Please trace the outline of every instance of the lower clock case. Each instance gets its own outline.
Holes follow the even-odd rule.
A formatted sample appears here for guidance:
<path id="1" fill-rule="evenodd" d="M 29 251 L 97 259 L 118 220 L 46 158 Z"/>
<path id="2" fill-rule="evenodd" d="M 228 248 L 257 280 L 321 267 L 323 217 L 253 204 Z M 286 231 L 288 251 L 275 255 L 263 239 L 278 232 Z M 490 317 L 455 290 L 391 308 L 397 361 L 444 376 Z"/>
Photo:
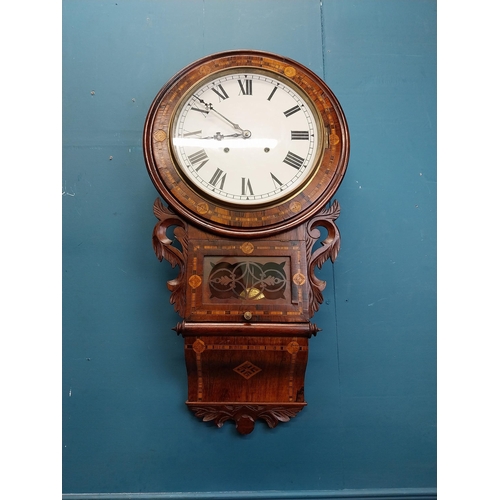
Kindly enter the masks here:
<path id="1" fill-rule="evenodd" d="M 179 267 L 179 275 L 167 283 L 171 292 L 171 302 L 184 320 L 173 329 L 183 336 L 188 382 L 188 408 L 205 421 L 212 421 L 220 427 L 226 420 L 234 420 L 240 434 L 250 434 L 257 419 L 263 419 L 271 428 L 294 417 L 306 404 L 304 397 L 304 384 L 308 352 L 308 339 L 319 330 L 310 320 L 323 300 L 321 293 L 326 284 L 315 276 L 314 270 L 329 258 L 334 260 L 339 249 L 340 235 L 334 222 L 340 211 L 336 202 L 305 224 L 280 233 L 279 237 L 256 238 L 249 241 L 232 239 L 214 235 L 188 223 L 165 207 L 158 198 L 154 206 L 154 213 L 159 220 L 153 232 L 153 243 L 157 257 Z M 318 245 L 314 245 L 320 238 L 319 226 L 326 228 L 326 238 Z"/>

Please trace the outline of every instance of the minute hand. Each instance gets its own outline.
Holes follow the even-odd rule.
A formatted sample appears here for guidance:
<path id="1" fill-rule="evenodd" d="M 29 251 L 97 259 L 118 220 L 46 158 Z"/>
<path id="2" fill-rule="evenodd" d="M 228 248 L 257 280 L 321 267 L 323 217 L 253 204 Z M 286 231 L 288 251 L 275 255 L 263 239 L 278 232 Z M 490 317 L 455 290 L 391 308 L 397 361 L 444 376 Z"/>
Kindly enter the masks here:
<path id="1" fill-rule="evenodd" d="M 234 123 L 228 119 L 216 110 L 213 108 L 212 104 L 208 104 L 210 110 L 214 112 L 226 121 L 233 126 L 234 129 L 240 132 L 238 135 L 243 137 L 243 139 L 247 139 L 251 137 L 252 134 L 251 131 L 246 129 L 244 130 L 237 124 Z M 236 137 L 236 134 L 232 135 Z"/>
<path id="2" fill-rule="evenodd" d="M 243 129 L 237 124 L 233 122 L 224 116 L 223 115 L 213 108 L 212 104 L 209 104 L 209 109 L 225 120 L 230 124 L 231 124 L 234 129 L 239 131 L 242 133 L 243 133 Z"/>
<path id="3" fill-rule="evenodd" d="M 248 130 L 244 130 L 237 124 L 233 122 L 223 115 L 216 110 L 211 103 L 207 103 L 202 99 L 196 96 L 194 96 L 201 104 L 205 105 L 207 111 L 212 111 L 230 124 L 234 129 L 240 131 L 238 132 L 242 133 L 244 138 L 248 138 L 251 136 L 251 132 Z"/>

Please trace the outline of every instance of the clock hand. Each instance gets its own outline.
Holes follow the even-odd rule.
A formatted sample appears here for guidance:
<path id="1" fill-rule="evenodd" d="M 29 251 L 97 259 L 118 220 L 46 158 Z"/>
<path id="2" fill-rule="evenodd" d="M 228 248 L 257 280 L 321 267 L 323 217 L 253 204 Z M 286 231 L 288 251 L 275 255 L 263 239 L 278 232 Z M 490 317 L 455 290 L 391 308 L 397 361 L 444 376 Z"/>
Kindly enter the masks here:
<path id="1" fill-rule="evenodd" d="M 209 106 L 209 110 L 213 111 L 214 112 L 222 118 L 232 125 L 234 129 L 239 130 L 242 134 L 243 132 L 243 130 L 238 124 L 234 123 L 220 113 L 216 110 L 215 110 L 211 104 Z"/>
<path id="2" fill-rule="evenodd" d="M 192 96 L 194 97 L 202 104 L 206 106 L 207 112 L 212 111 L 229 123 L 233 128 L 241 132 L 242 136 L 246 139 L 250 137 L 252 133 L 248 130 L 244 130 L 237 124 L 233 122 L 223 115 L 216 110 L 211 103 L 207 103 L 203 100 L 196 96 Z"/>
<path id="3" fill-rule="evenodd" d="M 224 138 L 238 137 L 242 137 L 243 135 L 243 133 L 239 133 L 224 135 L 219 132 L 218 131 L 215 135 L 211 136 L 202 137 L 202 139 L 210 139 L 221 140 Z"/>

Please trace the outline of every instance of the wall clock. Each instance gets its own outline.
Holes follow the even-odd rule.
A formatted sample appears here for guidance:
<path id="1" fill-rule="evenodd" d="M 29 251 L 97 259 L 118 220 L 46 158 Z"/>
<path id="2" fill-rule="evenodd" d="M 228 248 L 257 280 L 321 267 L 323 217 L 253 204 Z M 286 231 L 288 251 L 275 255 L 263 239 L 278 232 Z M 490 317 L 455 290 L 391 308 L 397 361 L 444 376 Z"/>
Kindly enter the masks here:
<path id="1" fill-rule="evenodd" d="M 349 153 L 349 136 L 345 116 L 334 94 L 320 78 L 300 63 L 268 52 L 248 50 L 234 50 L 211 55 L 188 65 L 165 84 L 151 104 L 146 120 L 143 139 L 145 162 L 152 182 L 167 205 L 158 197 L 153 206 L 158 221 L 153 232 L 153 246 L 157 257 L 179 267 L 179 275 L 167 284 L 171 292 L 170 301 L 182 319 L 174 329 L 183 337 L 188 380 L 188 407 L 205 421 L 214 421 L 220 428 L 226 420 L 234 420 L 240 434 L 250 433 L 259 417 L 272 427 L 295 416 L 305 405 L 304 384 L 309 338 L 320 329 L 310 321 L 322 302 L 325 284 L 314 273 L 327 259 L 336 260 L 341 238 L 334 222 L 340 211 L 338 202 L 329 203 L 345 175 Z M 319 242 L 321 225 L 326 236 Z"/>

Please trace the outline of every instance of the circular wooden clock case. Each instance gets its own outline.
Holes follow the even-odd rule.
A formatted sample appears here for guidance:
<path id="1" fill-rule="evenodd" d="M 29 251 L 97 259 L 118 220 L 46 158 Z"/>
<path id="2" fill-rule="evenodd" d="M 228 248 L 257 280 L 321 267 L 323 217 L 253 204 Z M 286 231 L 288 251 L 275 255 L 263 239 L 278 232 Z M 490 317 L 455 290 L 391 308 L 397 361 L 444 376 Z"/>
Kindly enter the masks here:
<path id="1" fill-rule="evenodd" d="M 208 56 L 189 65 L 174 76 L 158 93 L 149 110 L 146 120 L 143 139 L 146 165 L 153 183 L 160 194 L 177 213 L 193 223 L 220 235 L 245 238 L 269 236 L 302 223 L 324 207 L 337 190 L 346 171 L 349 153 L 349 136 L 345 116 L 334 94 L 320 78 L 298 62 L 263 51 L 235 50 Z"/>

